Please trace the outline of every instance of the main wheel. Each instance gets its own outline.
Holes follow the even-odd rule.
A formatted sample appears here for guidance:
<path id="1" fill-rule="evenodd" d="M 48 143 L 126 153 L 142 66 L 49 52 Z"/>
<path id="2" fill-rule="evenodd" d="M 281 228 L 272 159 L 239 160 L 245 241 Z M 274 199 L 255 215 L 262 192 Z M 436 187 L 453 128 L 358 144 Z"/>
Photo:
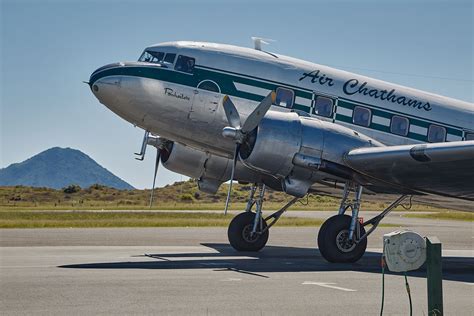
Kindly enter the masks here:
<path id="1" fill-rule="evenodd" d="M 238 251 L 258 251 L 262 249 L 266 244 L 268 240 L 269 234 L 269 230 L 266 230 L 264 233 L 260 234 L 257 233 L 253 235 L 251 233 L 254 225 L 255 213 L 251 212 L 244 212 L 234 217 L 230 224 L 228 228 L 228 239 L 232 247 Z M 262 227 L 264 230 L 267 226 L 266 222 L 262 218 Z"/>
<path id="2" fill-rule="evenodd" d="M 349 240 L 349 229 L 351 221 L 351 217 L 347 215 L 335 215 L 324 222 L 320 229 L 318 236 L 318 245 L 321 255 L 328 261 L 334 263 L 352 263 L 358 261 L 365 252 L 367 245 L 367 237 L 358 243 Z M 365 230 L 363 226 L 359 226 L 361 236 L 365 234 Z"/>

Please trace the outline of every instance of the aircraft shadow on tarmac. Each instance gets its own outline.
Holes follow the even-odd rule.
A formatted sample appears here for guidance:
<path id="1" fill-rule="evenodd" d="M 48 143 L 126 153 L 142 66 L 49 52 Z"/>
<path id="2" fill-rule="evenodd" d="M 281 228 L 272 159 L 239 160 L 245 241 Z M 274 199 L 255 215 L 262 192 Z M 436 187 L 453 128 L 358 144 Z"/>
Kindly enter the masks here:
<path id="1" fill-rule="evenodd" d="M 75 264 L 58 266 L 62 268 L 85 269 L 165 269 L 169 270 L 180 269 L 200 269 L 211 268 L 215 271 L 231 271 L 253 275 L 257 277 L 270 278 L 264 273 L 279 272 L 312 272 L 335 271 L 353 271 L 375 273 L 380 273 L 380 253 L 366 252 L 362 259 L 353 264 L 335 264 L 329 263 L 322 258 L 318 250 L 313 248 L 305 248 L 274 246 L 266 246 L 261 252 L 238 252 L 234 250 L 227 244 L 214 244 L 209 243 L 201 245 L 214 249 L 218 252 L 174 253 L 164 253 L 146 254 L 135 256 L 150 258 L 145 261 L 112 262 Z M 443 257 L 443 279 L 447 280 L 474 283 L 474 257 Z M 423 266 L 420 270 L 408 273 L 414 277 L 426 277 L 426 270 Z"/>

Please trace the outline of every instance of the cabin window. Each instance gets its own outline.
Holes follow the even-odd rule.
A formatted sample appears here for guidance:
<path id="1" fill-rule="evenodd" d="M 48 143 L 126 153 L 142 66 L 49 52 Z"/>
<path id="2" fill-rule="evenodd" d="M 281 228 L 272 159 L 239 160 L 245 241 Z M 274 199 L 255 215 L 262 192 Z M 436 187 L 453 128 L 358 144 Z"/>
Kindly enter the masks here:
<path id="1" fill-rule="evenodd" d="M 354 108 L 353 115 L 353 123 L 357 125 L 368 127 L 370 125 L 371 121 L 371 111 L 368 109 L 363 107 L 357 106 Z"/>
<path id="2" fill-rule="evenodd" d="M 288 89 L 280 87 L 278 87 L 276 91 L 276 105 L 284 107 L 289 108 L 291 109 L 293 106 L 294 94 L 293 90 Z"/>
<path id="3" fill-rule="evenodd" d="M 333 107 L 334 103 L 333 99 L 327 97 L 321 96 L 317 96 L 315 103 L 314 111 L 314 115 L 315 114 L 326 117 L 332 117 L 333 113 Z"/>
<path id="4" fill-rule="evenodd" d="M 465 136 L 465 140 L 474 140 L 474 133 L 466 133 Z"/>
<path id="5" fill-rule="evenodd" d="M 446 138 L 446 129 L 443 127 L 435 125 L 430 125 L 428 131 L 428 142 L 436 143 L 437 142 L 444 142 Z"/>
<path id="6" fill-rule="evenodd" d="M 402 136 L 406 136 L 408 135 L 409 127 L 409 121 L 407 118 L 399 116 L 393 116 L 391 120 L 391 122 L 390 129 L 391 133 Z"/>
<path id="7" fill-rule="evenodd" d="M 220 93 L 220 89 L 218 85 L 213 81 L 209 80 L 205 80 L 201 82 L 200 82 L 197 88 L 214 92 Z"/>
<path id="8" fill-rule="evenodd" d="M 175 70 L 184 72 L 188 73 L 192 73 L 194 69 L 195 63 L 195 59 L 187 56 L 181 55 L 179 55 L 175 66 Z"/>

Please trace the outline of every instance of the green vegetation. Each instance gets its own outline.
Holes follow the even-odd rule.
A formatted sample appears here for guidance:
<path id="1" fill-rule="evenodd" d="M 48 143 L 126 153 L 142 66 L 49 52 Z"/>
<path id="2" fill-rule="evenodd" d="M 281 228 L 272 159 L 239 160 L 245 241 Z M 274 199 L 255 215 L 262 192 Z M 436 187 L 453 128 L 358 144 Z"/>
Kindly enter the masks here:
<path id="1" fill-rule="evenodd" d="M 174 212 L 81 212 L 74 211 L 72 212 L 66 212 L 56 211 L 52 212 L 34 211 L 5 211 L 0 213 L 0 228 L 54 228 L 85 227 L 89 228 L 98 227 L 199 227 L 218 226 L 227 227 L 233 216 L 229 215 L 194 212 L 190 213 Z M 323 220 L 317 219 L 313 219 L 289 217 L 282 217 L 277 224 L 280 226 L 320 226 Z"/>
<path id="2" fill-rule="evenodd" d="M 63 192 L 67 194 L 69 194 L 76 193 L 81 191 L 81 187 L 77 185 L 70 185 L 68 186 L 64 188 L 63 187 Z"/>
<path id="3" fill-rule="evenodd" d="M 184 181 L 156 189 L 156 198 L 152 211 L 148 210 L 148 205 L 150 190 L 119 190 L 100 185 L 93 185 L 87 188 L 71 185 L 59 190 L 19 186 L 11 187 L 0 187 L 0 228 L 83 227 L 170 227 L 227 226 L 232 217 L 231 215 L 204 213 L 198 210 L 223 210 L 226 195 L 227 185 L 223 185 L 215 195 L 199 192 L 194 181 Z M 314 210 L 335 211 L 339 204 L 338 199 L 324 196 L 310 195 L 294 205 L 291 210 Z M 455 212 L 422 206 L 414 205 L 412 211 L 430 211 L 434 213 L 424 214 L 413 213 L 406 216 L 413 217 L 474 221 L 474 213 Z M 291 198 L 284 193 L 267 190 L 265 197 L 265 210 L 276 210 Z M 241 210 L 245 208 L 250 186 L 236 184 L 230 209 Z M 277 226 L 320 226 L 322 219 L 296 218 L 289 216 L 282 217 Z M 384 208 L 384 204 L 364 201 L 364 210 L 379 210 Z M 191 210 L 194 212 L 173 212 L 173 210 Z M 121 212 L 110 212 L 106 210 L 118 210 Z M 167 210 L 164 212 L 156 212 L 156 210 Z M 147 210 L 142 212 L 132 210 Z"/>
<path id="4" fill-rule="evenodd" d="M 84 189 L 77 186 L 69 186 L 59 190 L 20 186 L 0 187 L 0 211 L 19 210 L 133 210 L 148 209 L 150 190 L 120 190 L 96 184 Z M 156 188 L 153 210 L 223 210 L 228 185 L 224 183 L 216 194 L 207 194 L 199 191 L 195 182 L 191 180 L 168 185 L 162 188 Z M 331 197 L 315 195 L 310 195 L 308 199 L 304 198 L 301 202 L 293 205 L 289 210 L 306 210 L 335 211 L 339 205 L 339 200 Z M 251 185 L 243 185 L 235 184 L 232 195 L 232 202 L 229 208 L 242 211 L 245 207 Z M 287 195 L 278 191 L 266 190 L 264 210 L 276 210 L 292 198 Z M 386 205 L 379 203 L 364 201 L 364 210 L 381 210 Z M 436 211 L 437 209 L 430 207 L 414 205 L 411 211 Z"/>
<path id="5" fill-rule="evenodd" d="M 419 218 L 439 219 L 454 220 L 458 220 L 472 222 L 474 221 L 474 213 L 455 211 L 443 211 L 445 212 L 440 212 L 425 214 L 409 214 L 405 215 L 406 217 Z"/>

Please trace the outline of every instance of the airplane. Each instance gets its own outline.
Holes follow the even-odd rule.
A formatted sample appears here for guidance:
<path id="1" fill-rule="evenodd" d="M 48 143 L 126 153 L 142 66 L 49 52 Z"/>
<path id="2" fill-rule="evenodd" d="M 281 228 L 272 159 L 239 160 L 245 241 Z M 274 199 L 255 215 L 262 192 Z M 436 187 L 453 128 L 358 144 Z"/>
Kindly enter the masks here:
<path id="1" fill-rule="evenodd" d="M 170 170 L 196 179 L 200 190 L 214 194 L 223 182 L 230 181 L 225 207 L 227 213 L 233 182 L 252 184 L 246 210 L 233 218 L 228 228 L 229 244 L 238 251 L 260 251 L 269 239 L 269 230 L 289 207 L 301 198 L 311 193 L 342 196 L 336 215 L 327 219 L 320 228 L 317 240 L 320 253 L 328 262 L 349 263 L 358 261 L 366 251 L 368 237 L 377 227 L 383 218 L 399 205 L 411 204 L 412 199 L 431 205 L 442 205 L 473 212 L 474 185 L 474 104 L 394 84 L 263 50 L 262 39 L 255 38 L 254 49 L 214 43 L 186 41 L 167 42 L 147 47 L 136 61 L 111 63 L 92 72 L 88 85 L 98 101 L 125 120 L 146 131 L 137 159 L 143 160 L 147 146 L 157 147 L 153 189 L 159 164 Z M 364 222 L 359 215 L 363 195 L 392 198 L 392 203 L 373 218 Z M 266 187 L 284 192 L 292 198 L 279 210 L 268 216 L 263 216 L 262 209 Z"/>

